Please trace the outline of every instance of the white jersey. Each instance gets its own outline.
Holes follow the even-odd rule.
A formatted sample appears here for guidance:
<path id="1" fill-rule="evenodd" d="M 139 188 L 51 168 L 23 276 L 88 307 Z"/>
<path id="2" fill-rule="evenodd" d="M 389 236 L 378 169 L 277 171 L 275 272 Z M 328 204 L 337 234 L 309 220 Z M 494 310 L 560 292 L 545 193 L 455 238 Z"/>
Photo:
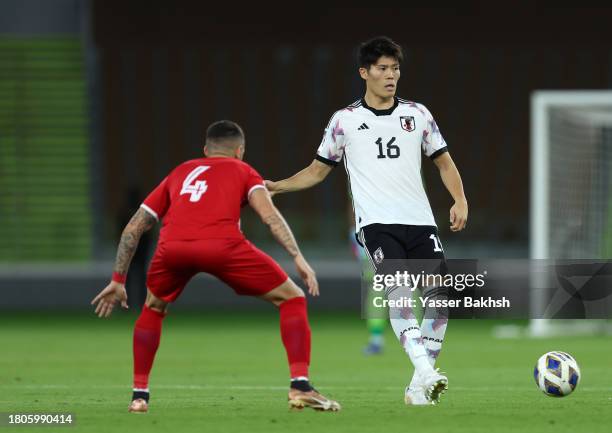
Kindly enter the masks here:
<path id="1" fill-rule="evenodd" d="M 317 151 L 317 160 L 335 166 L 344 158 L 355 215 L 356 231 L 372 223 L 436 226 L 435 220 L 421 178 L 421 152 L 432 159 L 447 151 L 447 146 L 430 112 L 421 104 L 395 98 L 395 105 L 389 109 L 377 110 L 369 107 L 363 99 L 335 113 L 326 128 L 322 142 Z"/>

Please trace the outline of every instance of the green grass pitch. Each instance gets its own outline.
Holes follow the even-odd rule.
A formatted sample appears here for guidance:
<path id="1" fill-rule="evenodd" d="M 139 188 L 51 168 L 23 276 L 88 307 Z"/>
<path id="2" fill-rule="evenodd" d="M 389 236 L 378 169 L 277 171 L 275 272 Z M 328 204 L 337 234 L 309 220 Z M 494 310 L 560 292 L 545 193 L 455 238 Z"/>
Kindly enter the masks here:
<path id="1" fill-rule="evenodd" d="M 533 340 L 497 340 L 491 337 L 492 321 L 451 321 L 439 365 L 449 376 L 449 390 L 438 407 L 405 407 L 402 393 L 412 374 L 409 362 L 387 329 L 387 353 L 378 357 L 364 357 L 360 352 L 366 338 L 365 323 L 353 314 L 312 314 L 313 344 L 311 379 L 319 390 L 339 400 L 343 406 L 341 413 L 321 413 L 310 410 L 292 412 L 287 409 L 286 392 L 288 371 L 278 329 L 277 313 L 271 307 L 269 314 L 240 312 L 222 314 L 171 312 L 166 321 L 161 345 L 151 379 L 151 406 L 148 415 L 126 413 L 131 391 L 131 334 L 134 315 L 116 312 L 109 320 L 97 319 L 94 315 L 42 314 L 5 314 L 0 317 L 0 412 L 74 412 L 74 427 L 46 427 L 44 431 L 120 432 L 319 432 L 526 432 L 608 432 L 612 423 L 612 349 L 610 338 L 598 337 Z M 564 350 L 575 356 L 582 370 L 582 380 L 576 393 L 561 399 L 546 397 L 536 387 L 531 373 L 538 357 L 548 350 Z M 37 427 L 1 427 L 1 431 L 39 431 Z"/>

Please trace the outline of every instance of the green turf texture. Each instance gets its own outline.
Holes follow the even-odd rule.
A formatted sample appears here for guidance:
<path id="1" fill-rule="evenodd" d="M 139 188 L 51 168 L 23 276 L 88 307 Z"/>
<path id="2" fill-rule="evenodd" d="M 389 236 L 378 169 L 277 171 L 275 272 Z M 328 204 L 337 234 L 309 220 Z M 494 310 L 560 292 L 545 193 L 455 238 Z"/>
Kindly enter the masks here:
<path id="1" fill-rule="evenodd" d="M 74 427 L 45 427 L 43 431 L 130 432 L 354 432 L 609 432 L 612 418 L 611 338 L 598 337 L 533 340 L 495 340 L 491 335 L 492 321 L 452 321 L 438 365 L 449 375 L 449 390 L 437 407 L 406 407 L 403 402 L 404 387 L 412 375 L 408 360 L 398 347 L 390 330 L 386 329 L 387 349 L 381 357 L 365 357 L 360 353 L 367 337 L 365 322 L 351 314 L 316 314 L 311 317 L 313 340 L 311 379 L 320 391 L 342 402 L 341 413 L 321 413 L 310 410 L 292 412 L 287 409 L 286 391 L 288 371 L 278 331 L 278 317 L 272 307 L 268 314 L 243 312 L 221 314 L 172 312 L 166 319 L 160 348 L 150 382 L 152 397 L 149 414 L 127 414 L 131 383 L 131 336 L 134 314 L 116 312 L 110 320 L 97 319 L 94 315 L 42 314 L 5 314 L 0 317 L 0 412 L 74 412 Z M 537 357 L 550 350 L 564 350 L 575 356 L 582 370 L 582 380 L 576 392 L 562 399 L 545 396 L 535 386 L 532 373 Z M 0 431 L 42 431 L 35 427 L 0 427 Z"/>

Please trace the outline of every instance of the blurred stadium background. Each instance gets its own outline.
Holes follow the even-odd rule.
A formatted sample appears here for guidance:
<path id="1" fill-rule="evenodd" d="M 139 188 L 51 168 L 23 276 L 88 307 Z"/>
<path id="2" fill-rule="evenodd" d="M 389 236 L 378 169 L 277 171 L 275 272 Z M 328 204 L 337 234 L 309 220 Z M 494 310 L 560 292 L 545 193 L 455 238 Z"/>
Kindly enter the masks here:
<path id="1" fill-rule="evenodd" d="M 463 177 L 470 206 L 469 230 L 451 235 L 446 223 L 450 200 L 432 164 L 424 162 L 423 175 L 449 258 L 529 257 L 530 230 L 530 101 L 534 90 L 607 89 L 612 86 L 612 44 L 609 37 L 609 11 L 601 8 L 552 8 L 530 4 L 528 11 L 513 4 L 489 6 L 486 2 L 468 1 L 452 7 L 364 8 L 293 6 L 284 20 L 273 19 L 260 4 L 237 8 L 186 1 L 4 0 L 0 4 L 0 264 L 1 309 L 84 308 L 91 296 L 108 280 L 120 231 L 147 192 L 177 163 L 200 155 L 205 127 L 215 119 L 230 118 L 244 126 L 247 136 L 247 160 L 270 180 L 285 177 L 310 163 L 331 113 L 362 96 L 362 83 L 356 72 L 355 51 L 359 42 L 377 34 L 388 34 L 402 45 L 406 54 L 398 95 L 425 103 L 435 115 Z M 345 173 L 339 168 L 321 185 L 306 192 L 279 197 L 276 201 L 319 273 L 326 296 L 313 302 L 313 308 L 358 309 L 358 267 L 348 247 L 349 222 Z M 177 305 L 195 308 L 250 304 L 203 277 L 195 280 Z M 287 261 L 253 213 L 246 211 L 242 227 L 249 238 L 280 260 Z M 142 287 L 142 276 L 156 238 L 146 239 L 132 270 L 132 287 Z M 205 299 L 204 285 L 216 286 L 214 297 Z"/>
<path id="2" fill-rule="evenodd" d="M 424 163 L 424 179 L 449 257 L 529 257 L 530 140 L 530 96 L 537 89 L 607 89 L 612 85 L 612 48 L 607 33 L 607 15 L 600 10 L 530 6 L 528 14 L 516 7 L 491 8 L 484 2 L 462 2 L 461 6 L 372 9 L 332 7 L 324 10 L 297 5 L 282 22 L 268 18 L 260 6 L 233 9 L 186 1 L 2 0 L 0 6 L 0 274 L 3 298 L 0 308 L 82 308 L 85 302 L 108 278 L 120 230 L 148 191 L 177 163 L 200 155 L 205 127 L 216 119 L 230 118 L 244 126 L 247 136 L 247 160 L 267 178 L 278 179 L 293 173 L 311 161 L 329 116 L 338 108 L 360 97 L 364 88 L 356 72 L 355 52 L 358 42 L 377 34 L 388 34 L 403 46 L 406 56 L 398 95 L 427 104 L 435 115 L 462 174 L 470 206 L 470 229 L 459 235 L 449 234 L 446 222 L 450 200 L 431 164 Z M 348 201 L 345 174 L 337 169 L 324 184 L 306 192 L 276 199 L 308 256 L 317 266 L 327 296 L 313 303 L 314 307 L 357 308 L 358 298 L 350 295 L 358 281 L 358 267 L 350 255 Z M 284 257 L 252 213 L 246 212 L 242 225 L 247 236 L 282 261 Z M 247 302 L 221 290 L 206 303 L 201 290 L 191 289 L 178 304 L 197 307 Z M 146 239 L 132 269 L 131 287 L 141 286 L 147 259 L 154 246 L 154 237 Z M 370 25 L 384 16 L 385 27 Z M 200 278 L 193 285 L 212 283 Z"/>
<path id="3" fill-rule="evenodd" d="M 446 221 L 451 202 L 432 164 L 424 160 L 423 175 L 448 258 L 610 258 L 612 247 L 612 138 L 610 116 L 612 77 L 612 10 L 605 8 L 558 7 L 556 2 L 503 2 L 465 1 L 449 6 L 381 7 L 373 8 L 288 4 L 280 11 L 264 4 L 239 5 L 178 0 L 0 0 L 0 386 L 0 412 L 75 411 L 81 431 L 132 431 L 146 425 L 148 431 L 270 431 L 404 431 L 426 427 L 428 432 L 608 431 L 610 423 L 610 337 L 596 336 L 494 340 L 495 329 L 524 329 L 525 321 L 453 321 L 439 362 L 451 379 L 451 388 L 436 417 L 404 407 L 401 397 L 412 368 L 390 334 L 387 352 L 376 360 L 359 355 L 368 335 L 360 317 L 360 266 L 349 249 L 348 197 L 344 170 L 338 168 L 317 188 L 275 199 L 319 275 L 323 296 L 309 301 L 313 331 L 313 375 L 316 384 L 346 405 L 339 417 L 284 413 L 286 368 L 274 310 L 256 300 L 238 297 L 221 284 L 203 275 L 192 281 L 167 320 L 152 379 L 155 402 L 149 417 L 136 419 L 125 414 L 131 376 L 131 328 L 144 291 L 144 274 L 157 234 L 146 238 L 132 265 L 128 282 L 131 310 L 103 323 L 95 318 L 88 302 L 109 280 L 120 230 L 145 196 L 178 162 L 200 156 L 207 124 L 226 117 L 241 123 L 247 134 L 246 160 L 270 180 L 287 177 L 311 162 L 331 113 L 363 95 L 354 53 L 360 41 L 385 33 L 402 45 L 406 56 L 398 96 L 425 103 L 433 112 L 462 175 L 470 207 L 469 228 L 460 234 L 450 234 Z M 567 350 L 579 361 L 585 377 L 577 393 L 560 401 L 542 396 L 532 383 L 533 362 L 547 350 Z M 251 211 L 246 210 L 241 224 L 247 236 L 293 272 L 292 265 Z M 562 103 L 557 96 L 563 90 L 586 92 L 601 102 L 597 107 Z"/>

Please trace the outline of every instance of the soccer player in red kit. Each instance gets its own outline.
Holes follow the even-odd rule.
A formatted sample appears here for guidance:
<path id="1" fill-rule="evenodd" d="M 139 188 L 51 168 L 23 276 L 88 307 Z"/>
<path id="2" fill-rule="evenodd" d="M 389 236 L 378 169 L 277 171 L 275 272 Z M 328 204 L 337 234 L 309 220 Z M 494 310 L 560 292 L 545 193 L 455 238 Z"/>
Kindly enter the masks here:
<path id="1" fill-rule="evenodd" d="M 208 127 L 206 136 L 205 157 L 184 162 L 173 170 L 148 196 L 123 231 L 117 253 L 112 280 L 92 301 L 99 317 L 108 317 L 117 303 L 127 308 L 125 280 L 131 260 L 142 234 L 161 220 L 162 224 L 158 244 L 147 275 L 147 299 L 135 326 L 133 338 L 134 372 L 134 387 L 129 412 L 147 412 L 149 397 L 149 375 L 160 340 L 162 323 L 170 303 L 177 299 L 190 279 L 200 271 L 212 274 L 234 289 L 237 294 L 255 296 L 272 303 L 279 308 L 281 338 L 287 353 L 291 378 L 288 400 L 291 408 L 311 407 L 317 410 L 338 411 L 341 405 L 317 392 L 310 384 L 308 374 L 310 360 L 311 336 L 304 292 L 294 283 L 274 260 L 246 240 L 239 227 L 240 208 L 248 203 L 268 226 L 275 238 L 293 258 L 297 271 L 306 284 L 311 295 L 318 296 L 319 290 L 315 273 L 304 258 L 287 223 L 273 204 L 261 176 L 251 167 L 242 161 L 245 149 L 244 132 L 235 122 L 219 120 Z"/>

